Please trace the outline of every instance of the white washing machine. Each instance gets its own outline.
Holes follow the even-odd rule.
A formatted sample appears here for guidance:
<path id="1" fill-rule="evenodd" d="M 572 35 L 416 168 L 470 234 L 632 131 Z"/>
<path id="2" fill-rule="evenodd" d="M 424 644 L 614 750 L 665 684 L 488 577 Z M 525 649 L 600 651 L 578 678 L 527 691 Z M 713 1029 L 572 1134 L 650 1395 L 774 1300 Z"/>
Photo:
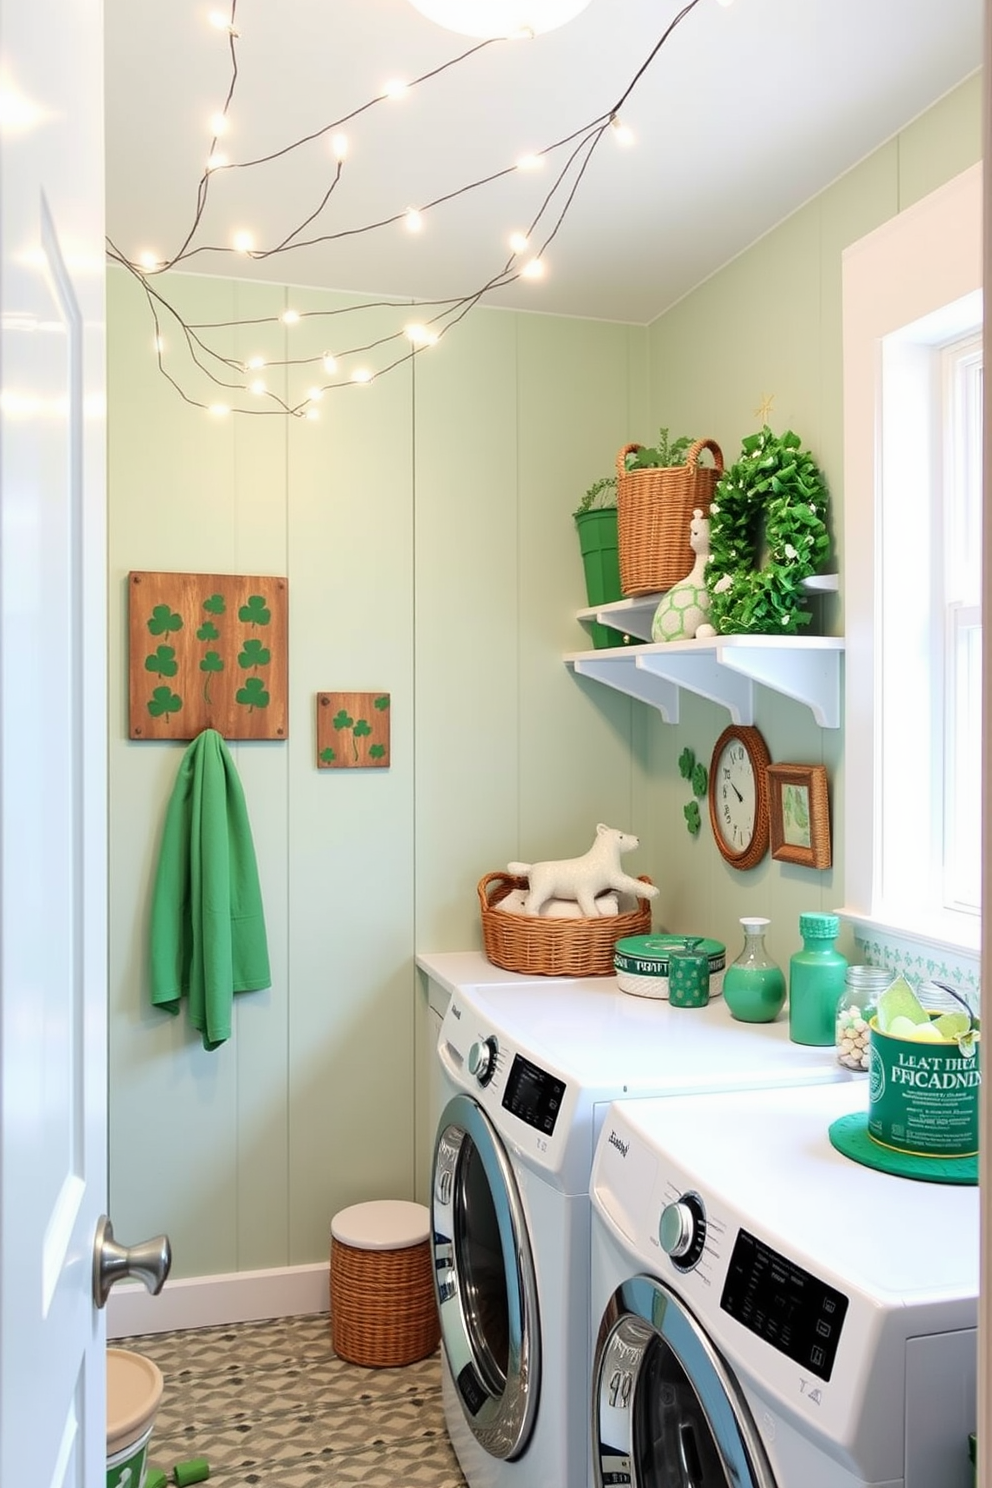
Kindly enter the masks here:
<path id="1" fill-rule="evenodd" d="M 586 1488 L 590 1472 L 588 1409 L 591 1363 L 589 1184 L 596 1134 L 612 1098 L 853 1079 L 835 1063 L 832 1049 L 812 1049 L 790 1044 L 786 1019 L 770 1025 L 746 1025 L 732 1020 L 721 999 L 695 1011 L 620 993 L 611 978 L 531 980 L 499 971 L 477 954 L 418 957 L 419 966 L 451 991 L 437 1050 L 447 1100 L 438 1123 L 431 1183 L 435 1275 L 442 1329 L 442 1360 L 446 1424 L 470 1488 Z"/>
<path id="2" fill-rule="evenodd" d="M 597 1327 L 592 1390 L 593 1483 L 645 1488 L 970 1488 L 968 1433 L 975 1430 L 979 1217 L 978 1188 L 892 1177 L 843 1157 L 829 1143 L 828 1128 L 835 1119 L 866 1108 L 868 1088 L 858 1080 L 852 1085 L 691 1097 L 677 1104 L 661 1100 L 621 1101 L 612 1107 L 601 1132 L 592 1177 L 592 1308 Z"/>

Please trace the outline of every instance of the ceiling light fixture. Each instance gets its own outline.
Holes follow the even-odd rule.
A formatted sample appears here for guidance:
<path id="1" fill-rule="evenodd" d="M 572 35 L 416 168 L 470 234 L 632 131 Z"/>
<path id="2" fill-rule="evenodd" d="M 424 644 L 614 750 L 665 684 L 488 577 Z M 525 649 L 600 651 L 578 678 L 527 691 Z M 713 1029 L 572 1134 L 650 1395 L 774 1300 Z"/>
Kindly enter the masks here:
<path id="1" fill-rule="evenodd" d="M 587 7 L 589 0 L 410 0 L 414 7 L 435 23 L 456 32 L 486 39 L 528 36 L 554 29 L 571 20 Z"/>

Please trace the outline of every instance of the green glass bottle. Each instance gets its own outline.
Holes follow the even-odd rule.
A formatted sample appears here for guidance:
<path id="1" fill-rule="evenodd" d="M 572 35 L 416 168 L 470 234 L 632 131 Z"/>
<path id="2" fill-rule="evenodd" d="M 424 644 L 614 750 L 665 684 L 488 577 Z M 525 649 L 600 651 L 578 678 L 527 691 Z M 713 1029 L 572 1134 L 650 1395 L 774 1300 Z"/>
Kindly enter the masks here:
<path id="1" fill-rule="evenodd" d="M 845 988 L 847 959 L 834 948 L 840 921 L 836 915 L 810 912 L 799 915 L 799 928 L 804 948 L 791 957 L 789 972 L 789 1016 L 790 1038 L 795 1042 L 806 1045 L 831 1046 L 835 1040 L 837 1004 Z"/>
<path id="2" fill-rule="evenodd" d="M 786 997 L 786 982 L 782 969 L 770 958 L 765 945 L 765 932 L 770 922 L 767 918 L 742 917 L 740 921 L 744 931 L 744 946 L 739 956 L 725 972 L 723 993 L 726 1004 L 733 1017 L 741 1021 L 758 1023 L 774 1021 L 784 1005 Z"/>

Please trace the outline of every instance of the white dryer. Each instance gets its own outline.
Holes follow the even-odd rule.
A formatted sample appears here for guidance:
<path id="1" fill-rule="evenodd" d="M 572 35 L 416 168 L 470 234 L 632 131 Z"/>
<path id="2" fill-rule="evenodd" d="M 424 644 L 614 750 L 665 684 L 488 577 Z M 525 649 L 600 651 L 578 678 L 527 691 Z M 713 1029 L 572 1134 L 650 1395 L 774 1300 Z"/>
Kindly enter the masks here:
<path id="1" fill-rule="evenodd" d="M 612 1098 L 851 1079 L 836 1063 L 832 1051 L 790 1044 L 786 1020 L 763 1026 L 736 1023 L 720 1000 L 696 1011 L 620 993 L 612 979 L 532 979 L 501 973 L 477 954 L 418 957 L 420 967 L 452 992 L 437 1049 L 447 1099 L 438 1124 L 431 1183 L 435 1275 L 442 1330 L 442 1360 L 446 1424 L 470 1488 L 585 1488 L 591 1471 L 588 1418 L 591 1366 L 589 1182 L 596 1134 Z"/>
<path id="2" fill-rule="evenodd" d="M 592 1391 L 593 1483 L 647 1488 L 970 1488 L 968 1433 L 975 1430 L 979 1217 L 978 1187 L 918 1181 L 871 1170 L 840 1155 L 827 1138 L 832 1121 L 866 1107 L 867 1087 L 854 1085 L 688 1097 L 677 1105 L 661 1100 L 617 1101 L 602 1128 L 592 1176 L 592 1307 L 597 1326 Z"/>

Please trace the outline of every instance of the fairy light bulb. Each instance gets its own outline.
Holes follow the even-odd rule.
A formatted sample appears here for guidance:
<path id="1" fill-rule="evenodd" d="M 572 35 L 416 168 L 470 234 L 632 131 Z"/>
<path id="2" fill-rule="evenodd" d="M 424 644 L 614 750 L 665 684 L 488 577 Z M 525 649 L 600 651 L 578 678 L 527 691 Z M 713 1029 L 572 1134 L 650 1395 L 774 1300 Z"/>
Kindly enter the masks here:
<path id="1" fill-rule="evenodd" d="M 319 410 L 313 407 L 311 407 L 306 410 L 305 416 L 308 421 L 315 421 L 320 418 L 320 414 Z"/>
<path id="2" fill-rule="evenodd" d="M 611 131 L 616 142 L 621 146 L 630 147 L 635 141 L 634 132 L 615 115 L 610 122 Z"/>
<path id="3" fill-rule="evenodd" d="M 252 381 L 249 385 L 249 391 L 256 396 L 262 396 L 268 391 L 266 383 L 263 379 L 257 378 Z"/>
<path id="4" fill-rule="evenodd" d="M 160 336 L 156 336 L 153 343 L 154 349 L 157 354 L 161 354 L 165 348 L 165 344 L 163 338 Z"/>
<path id="5" fill-rule="evenodd" d="M 209 405 L 209 413 L 213 416 L 221 418 L 229 414 L 231 410 L 229 406 L 221 403 Z"/>
<path id="6" fill-rule="evenodd" d="M 300 316 L 298 312 L 293 309 L 287 309 L 279 316 L 282 323 L 286 325 L 292 325 L 298 323 Z"/>
<path id="7" fill-rule="evenodd" d="M 222 113 L 216 113 L 209 119 L 209 128 L 214 138 L 218 137 L 226 133 L 228 126 L 227 116 Z"/>
<path id="8" fill-rule="evenodd" d="M 356 384 L 361 385 L 367 385 L 373 380 L 373 374 L 369 369 L 363 368 L 356 368 L 351 375 L 351 381 Z"/>
<path id="9" fill-rule="evenodd" d="M 330 374 L 334 374 L 338 369 L 338 365 L 334 356 L 329 353 L 325 353 L 322 358 L 324 370 Z"/>
<path id="10" fill-rule="evenodd" d="M 407 91 L 409 86 L 406 81 L 398 79 L 391 79 L 383 86 L 382 97 L 397 100 L 403 97 Z"/>
<path id="11" fill-rule="evenodd" d="M 438 332 L 430 327 L 417 323 L 404 326 L 404 334 L 414 346 L 426 347 L 436 343 L 438 339 Z"/>
<path id="12" fill-rule="evenodd" d="M 214 151 L 208 158 L 206 165 L 208 171 L 213 171 L 225 167 L 228 163 L 228 157 L 222 152 Z"/>
<path id="13" fill-rule="evenodd" d="M 153 270 L 158 266 L 159 260 L 156 254 L 150 251 L 142 251 L 138 257 L 138 262 L 141 267 L 147 270 Z"/>
<path id="14" fill-rule="evenodd" d="M 307 394 L 307 398 L 311 403 L 321 401 L 324 395 L 324 389 L 315 386 L 308 389 Z"/>
<path id="15" fill-rule="evenodd" d="M 246 230 L 238 230 L 233 237 L 233 244 L 235 251 L 243 254 L 247 254 L 251 253 L 254 247 L 254 239 L 252 233 Z"/>
<path id="16" fill-rule="evenodd" d="M 349 145 L 347 136 L 338 132 L 332 136 L 330 143 L 331 151 L 335 159 L 341 162 L 347 157 Z"/>
<path id="17" fill-rule="evenodd" d="M 526 251 L 529 241 L 527 235 L 521 232 L 513 232 L 509 238 L 509 245 L 512 251 L 516 254 Z"/>
<path id="18" fill-rule="evenodd" d="M 419 233 L 423 227 L 423 218 L 421 213 L 416 209 L 410 206 L 405 213 L 405 225 L 407 230 L 412 233 Z"/>
<path id="19" fill-rule="evenodd" d="M 259 370 L 266 365 L 265 360 L 261 355 L 254 355 L 246 362 L 245 367 L 247 371 Z"/>
<path id="20" fill-rule="evenodd" d="M 532 171 L 540 169 L 543 165 L 543 161 L 541 157 L 535 154 L 527 154 L 516 160 L 516 168 L 521 171 Z"/>
<path id="21" fill-rule="evenodd" d="M 545 267 L 542 258 L 535 257 L 529 260 L 521 269 L 521 276 L 529 279 L 536 280 L 542 278 L 545 273 Z"/>
<path id="22" fill-rule="evenodd" d="M 208 20 L 211 26 L 216 29 L 221 30 L 226 30 L 230 23 L 228 15 L 216 10 L 209 12 Z"/>

